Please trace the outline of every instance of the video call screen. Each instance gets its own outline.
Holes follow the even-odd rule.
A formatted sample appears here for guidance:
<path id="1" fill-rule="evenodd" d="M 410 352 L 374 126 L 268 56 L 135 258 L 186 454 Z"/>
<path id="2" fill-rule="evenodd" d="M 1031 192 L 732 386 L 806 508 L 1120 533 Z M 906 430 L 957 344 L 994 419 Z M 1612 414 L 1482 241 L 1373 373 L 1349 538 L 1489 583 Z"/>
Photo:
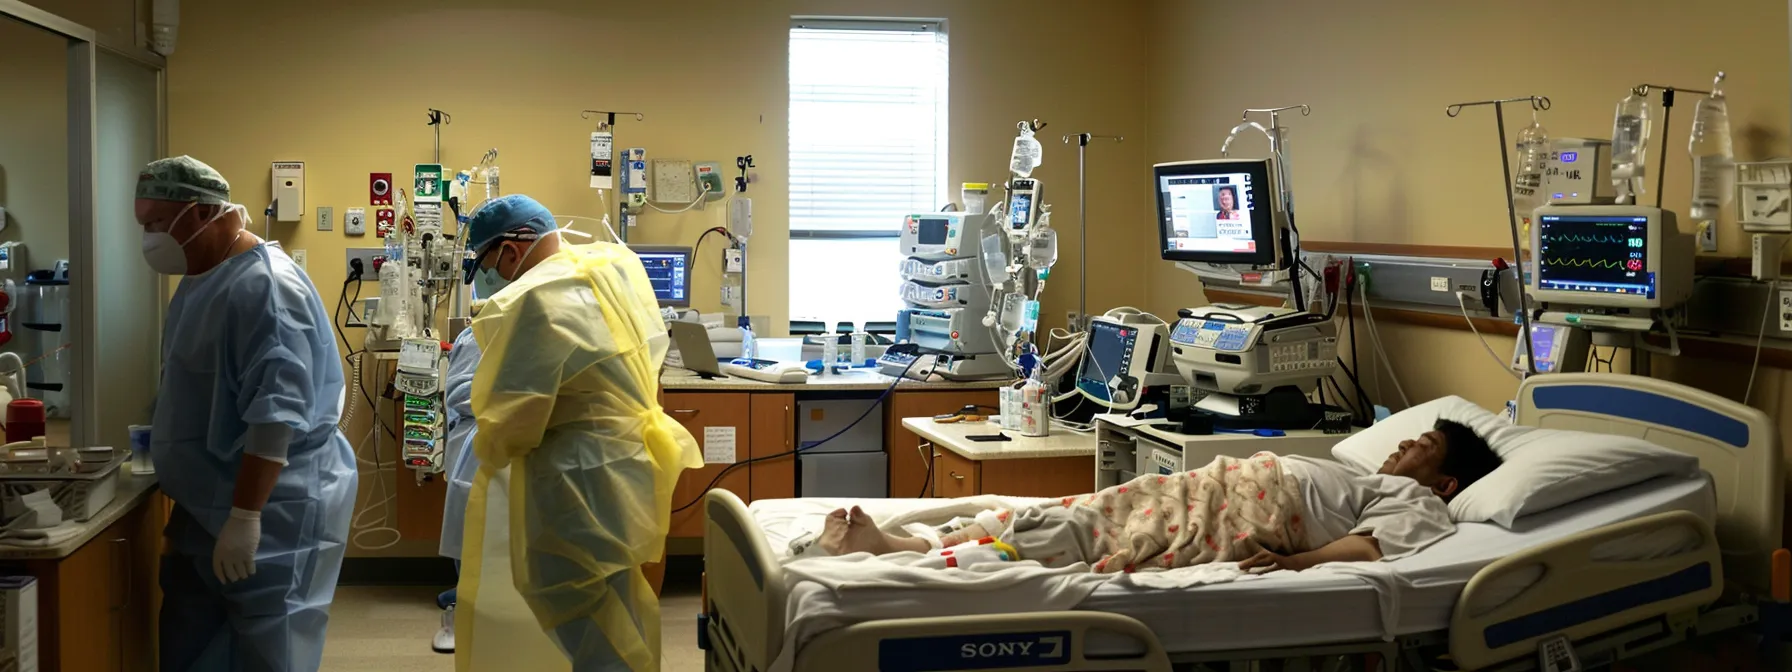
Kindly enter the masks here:
<path id="1" fill-rule="evenodd" d="M 1165 251 L 1183 251 L 1229 253 L 1251 253 L 1257 251 L 1252 225 L 1253 192 L 1250 173 L 1231 173 L 1212 175 L 1163 175 L 1159 177 L 1160 202 L 1165 209 L 1161 223 L 1164 228 Z"/>

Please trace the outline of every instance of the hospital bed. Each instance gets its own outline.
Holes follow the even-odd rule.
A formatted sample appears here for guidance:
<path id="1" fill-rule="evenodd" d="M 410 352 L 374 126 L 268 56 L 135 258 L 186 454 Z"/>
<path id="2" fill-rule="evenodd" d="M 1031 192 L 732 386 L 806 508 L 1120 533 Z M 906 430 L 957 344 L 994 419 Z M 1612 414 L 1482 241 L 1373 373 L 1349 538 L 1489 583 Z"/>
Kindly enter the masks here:
<path id="1" fill-rule="evenodd" d="M 747 507 L 729 492 L 712 490 L 706 501 L 704 640 L 711 672 L 764 672 L 779 658 L 797 672 L 851 670 L 1181 670 L 1205 663 L 1374 653 L 1412 669 L 1425 669 L 1421 652 L 1446 650 L 1462 669 L 1520 668 L 1535 665 L 1539 643 L 1566 636 L 1585 664 L 1627 657 L 1756 620 L 1755 603 L 1771 589 L 1773 551 L 1780 548 L 1783 495 L 1781 460 L 1775 427 L 1763 413 L 1709 393 L 1660 380 L 1608 374 L 1564 374 L 1529 378 L 1519 390 L 1518 424 L 1637 437 L 1697 457 L 1707 476 L 1658 478 L 1521 518 L 1509 529 L 1489 523 L 1461 523 L 1457 533 L 1415 555 L 1388 563 L 1380 579 L 1336 572 L 1277 573 L 1252 580 L 1169 591 L 1106 583 L 1069 611 L 879 618 L 894 602 L 927 602 L 926 594 L 843 600 L 838 594 L 790 585 L 780 561 L 788 540 L 800 529 L 812 529 L 839 500 L 774 500 Z M 786 637 L 794 619 L 817 612 L 848 621 L 804 641 Z M 875 517 L 925 500 L 860 500 Z"/>

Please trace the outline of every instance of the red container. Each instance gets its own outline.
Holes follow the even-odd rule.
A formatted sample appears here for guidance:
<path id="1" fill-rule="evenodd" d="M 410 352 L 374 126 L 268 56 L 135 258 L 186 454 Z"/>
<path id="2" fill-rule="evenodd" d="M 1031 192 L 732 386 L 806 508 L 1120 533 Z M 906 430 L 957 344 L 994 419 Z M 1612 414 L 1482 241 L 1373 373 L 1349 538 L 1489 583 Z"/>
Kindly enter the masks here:
<path id="1" fill-rule="evenodd" d="M 37 436 L 44 436 L 46 429 L 46 411 L 42 401 L 34 399 L 19 399 L 11 402 L 7 407 L 5 429 L 6 443 L 28 441 Z"/>

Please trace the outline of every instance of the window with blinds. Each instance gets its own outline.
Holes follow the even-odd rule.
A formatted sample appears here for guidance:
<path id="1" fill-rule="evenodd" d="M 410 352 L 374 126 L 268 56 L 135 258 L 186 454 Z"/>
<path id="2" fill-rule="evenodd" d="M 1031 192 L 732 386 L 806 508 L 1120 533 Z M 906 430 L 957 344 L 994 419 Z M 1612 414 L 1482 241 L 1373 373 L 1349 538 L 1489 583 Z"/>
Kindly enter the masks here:
<path id="1" fill-rule="evenodd" d="M 946 202 L 947 40 L 941 25 L 935 22 L 822 20 L 796 19 L 790 31 L 790 314 L 793 319 L 820 319 L 833 322 L 892 321 L 902 302 L 897 298 L 899 261 L 896 238 L 904 215 L 936 210 Z"/>

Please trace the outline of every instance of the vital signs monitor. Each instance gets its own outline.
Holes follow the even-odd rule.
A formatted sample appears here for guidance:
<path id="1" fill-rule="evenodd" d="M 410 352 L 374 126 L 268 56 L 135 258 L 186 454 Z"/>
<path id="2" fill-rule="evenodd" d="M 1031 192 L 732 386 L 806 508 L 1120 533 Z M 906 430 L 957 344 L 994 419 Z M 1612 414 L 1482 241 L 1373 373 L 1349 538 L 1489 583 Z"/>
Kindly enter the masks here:
<path id="1" fill-rule="evenodd" d="M 1658 208 L 1627 205 L 1550 205 L 1535 211 L 1531 245 L 1538 258 L 1531 285 L 1533 295 L 1542 302 L 1615 308 L 1666 308 L 1680 305 L 1690 295 L 1693 257 L 1693 237 L 1679 233 L 1674 213 Z"/>
<path id="2" fill-rule="evenodd" d="M 1270 159 L 1238 160 L 1226 159 L 1157 164 L 1153 171 L 1159 211 L 1160 249 L 1164 260 L 1262 266 L 1278 263 L 1278 211 L 1274 171 Z"/>
<path id="3" fill-rule="evenodd" d="M 639 257 L 646 271 L 659 306 L 686 307 L 690 305 L 689 286 L 689 270 L 691 266 L 692 248 L 684 247 L 631 245 L 630 249 Z"/>

